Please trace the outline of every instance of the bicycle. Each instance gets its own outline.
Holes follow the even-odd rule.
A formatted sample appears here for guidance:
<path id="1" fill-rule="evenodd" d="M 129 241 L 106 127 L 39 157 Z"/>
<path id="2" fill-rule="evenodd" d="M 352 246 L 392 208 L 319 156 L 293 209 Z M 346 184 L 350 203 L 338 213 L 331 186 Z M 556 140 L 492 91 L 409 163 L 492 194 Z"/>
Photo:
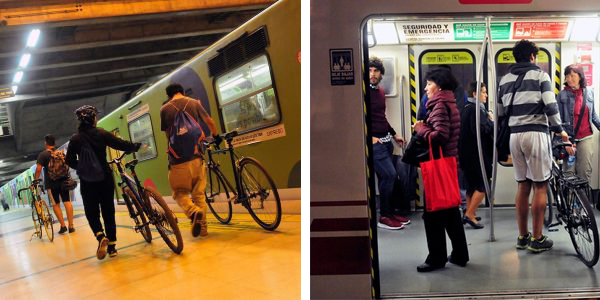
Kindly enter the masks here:
<path id="1" fill-rule="evenodd" d="M 121 189 L 123 198 L 129 213 L 135 224 L 134 228 L 135 232 L 140 232 L 144 239 L 149 243 L 153 240 L 149 225 L 150 224 L 154 225 L 165 242 L 174 253 L 179 254 L 183 251 L 183 242 L 176 217 L 159 193 L 151 187 L 146 187 L 142 186 L 135 171 L 135 167 L 139 161 L 135 158 L 123 166 L 122 159 L 129 153 L 125 152 L 119 157 L 112 160 L 109 164 L 115 164 L 121 180 L 118 185 Z M 130 170 L 131 175 L 127 174 L 126 169 Z"/>
<path id="2" fill-rule="evenodd" d="M 273 180 L 259 161 L 251 157 L 238 157 L 232 143 L 233 138 L 238 135 L 237 130 L 220 135 L 227 144 L 227 149 L 220 149 L 214 141 L 205 141 L 204 144 L 207 148 L 207 175 L 206 203 L 215 217 L 223 224 L 228 224 L 232 218 L 232 203 L 239 204 L 246 208 L 254 220 L 263 228 L 270 231 L 274 230 L 280 225 L 282 212 L 280 197 L 276 186 Z M 220 165 L 215 161 L 213 156 L 218 154 L 229 155 L 233 172 L 235 188 L 220 169 Z M 214 150 L 210 149 L 210 145 L 214 145 Z"/>
<path id="3" fill-rule="evenodd" d="M 558 157 L 552 160 L 552 176 L 549 181 L 548 188 L 548 211 L 545 215 L 544 222 L 550 232 L 559 230 L 551 228 L 562 224 L 569 233 L 571 240 L 579 258 L 586 266 L 593 267 L 598 261 L 600 252 L 599 243 L 599 237 L 597 225 L 591 204 L 589 202 L 591 195 L 591 188 L 587 180 L 579 177 L 569 171 L 565 172 L 562 171 L 562 166 L 564 155 L 564 147 L 572 145 L 569 143 L 560 142 L 552 145 L 553 149 L 558 149 Z M 556 223 L 552 223 L 553 211 L 553 205 L 556 210 Z"/>
<path id="4" fill-rule="evenodd" d="M 41 181 L 40 179 L 33 181 L 28 187 L 18 190 L 17 196 L 21 202 L 21 192 L 26 191 L 30 191 L 32 198 L 31 206 L 32 208 L 32 219 L 34 224 L 35 232 L 31 235 L 30 242 L 33 237 L 37 235 L 38 238 L 42 239 L 42 225 L 46 232 L 48 239 L 52 242 L 54 237 L 53 226 L 54 220 L 52 214 L 50 213 L 48 205 L 42 200 L 38 186 Z"/>

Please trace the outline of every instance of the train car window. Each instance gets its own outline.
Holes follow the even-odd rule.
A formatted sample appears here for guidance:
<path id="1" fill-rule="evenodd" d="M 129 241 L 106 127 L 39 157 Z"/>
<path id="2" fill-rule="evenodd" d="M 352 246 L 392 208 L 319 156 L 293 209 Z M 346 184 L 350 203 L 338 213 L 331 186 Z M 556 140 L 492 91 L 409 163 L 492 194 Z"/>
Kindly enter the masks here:
<path id="1" fill-rule="evenodd" d="M 150 114 L 146 113 L 128 123 L 128 127 L 131 141 L 135 143 L 135 142 L 139 142 L 146 145 L 148 147 L 142 147 L 137 153 L 137 159 L 140 161 L 156 158 L 157 156 L 157 150 L 153 132 Z"/>
<path id="2" fill-rule="evenodd" d="M 496 69 L 496 75 L 497 87 L 503 75 L 509 74 L 510 66 L 516 62 L 512 53 L 512 48 L 503 48 L 497 52 L 495 59 Z M 540 48 L 537 59 L 537 65 L 552 78 L 550 59 L 550 52 L 544 48 Z"/>
<path id="3" fill-rule="evenodd" d="M 280 111 L 273 84 L 271 68 L 268 59 L 266 55 L 262 55 L 235 69 L 217 78 L 215 84 L 219 106 L 226 132 L 234 130 L 243 133 L 277 124 L 281 119 Z"/>
<path id="4" fill-rule="evenodd" d="M 419 61 L 419 70 L 420 78 L 418 79 L 420 83 L 419 87 L 420 97 L 421 100 L 425 94 L 424 88 L 426 85 L 425 74 L 430 70 L 438 67 L 441 65 L 446 65 L 450 67 L 452 72 L 465 90 L 468 84 L 468 83 L 475 80 L 476 76 L 476 69 L 475 56 L 470 50 L 462 49 L 453 49 L 449 50 L 438 50 L 424 51 L 421 55 Z"/>
<path id="5" fill-rule="evenodd" d="M 382 87 L 387 97 L 393 97 L 397 96 L 396 76 L 395 63 L 395 59 L 392 57 L 381 57 L 382 62 L 385 69 L 385 75 L 380 83 L 380 87 Z"/>

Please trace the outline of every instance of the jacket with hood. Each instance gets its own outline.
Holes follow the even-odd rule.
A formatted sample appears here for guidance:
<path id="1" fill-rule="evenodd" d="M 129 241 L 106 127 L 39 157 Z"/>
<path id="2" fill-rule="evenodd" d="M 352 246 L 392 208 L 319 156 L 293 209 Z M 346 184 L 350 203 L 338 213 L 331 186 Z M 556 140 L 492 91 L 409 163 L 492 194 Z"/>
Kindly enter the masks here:
<path id="1" fill-rule="evenodd" d="M 427 140 L 431 137 L 431 141 L 434 154 L 434 157 L 438 157 L 439 147 L 441 144 L 444 157 L 458 156 L 458 147 L 460 124 L 460 118 L 453 92 L 448 90 L 441 90 L 426 102 L 427 114 L 423 126 L 418 129 L 417 134 Z"/>
<path id="2" fill-rule="evenodd" d="M 557 132 L 562 132 L 561 119 L 549 76 L 536 65 L 530 62 L 514 63 L 510 68 L 510 72 L 501 78 L 499 85 L 498 94 L 499 104 L 498 117 L 500 118 L 508 114 L 508 110 L 512 105 L 512 110 L 509 116 L 509 126 L 512 133 L 535 131 L 540 132 L 549 132 L 549 122 L 552 127 L 552 131 Z M 511 101 L 512 92 L 516 85 L 515 95 Z M 516 82 L 520 75 L 524 75 L 521 81 Z"/>

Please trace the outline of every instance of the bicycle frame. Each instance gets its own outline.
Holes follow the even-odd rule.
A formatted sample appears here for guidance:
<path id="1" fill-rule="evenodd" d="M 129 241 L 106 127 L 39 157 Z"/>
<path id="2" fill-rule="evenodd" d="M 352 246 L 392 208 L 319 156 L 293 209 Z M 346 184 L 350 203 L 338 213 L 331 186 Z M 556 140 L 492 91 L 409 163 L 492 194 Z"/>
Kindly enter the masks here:
<path id="1" fill-rule="evenodd" d="M 143 185 L 142 187 L 141 183 L 138 178 L 134 167 L 135 163 L 127 163 L 123 167 L 122 161 L 123 157 L 128 153 L 123 153 L 120 157 L 112 161 L 116 166 L 121 179 L 121 180 L 118 184 L 122 191 L 127 186 L 133 194 L 140 201 L 138 201 L 145 213 L 149 218 L 152 218 L 151 211 L 146 204 L 146 199 L 144 199 L 142 195 L 145 195 Z M 133 211 L 131 200 L 125 194 L 124 199 L 130 213 Z M 131 177 L 125 170 L 128 166 L 131 172 Z M 141 228 L 149 224 L 148 222 L 139 226 Z M 132 181 L 135 185 L 135 187 L 131 185 Z M 136 163 L 138 161 L 134 159 Z"/>
<path id="2" fill-rule="evenodd" d="M 212 169 L 216 171 L 223 178 L 225 183 L 231 192 L 239 196 L 234 203 L 239 203 L 243 199 L 248 198 L 245 194 L 242 189 L 241 176 L 238 164 L 239 159 L 235 160 L 236 156 L 230 139 L 226 139 L 228 148 L 224 149 L 217 149 L 213 150 L 207 149 L 208 158 L 207 163 L 207 169 Z M 234 175 L 235 189 L 227 177 L 223 173 L 219 168 L 219 164 L 214 161 L 213 156 L 215 154 L 229 154 L 231 164 Z M 212 180 L 212 174 L 208 171 L 208 181 Z"/>

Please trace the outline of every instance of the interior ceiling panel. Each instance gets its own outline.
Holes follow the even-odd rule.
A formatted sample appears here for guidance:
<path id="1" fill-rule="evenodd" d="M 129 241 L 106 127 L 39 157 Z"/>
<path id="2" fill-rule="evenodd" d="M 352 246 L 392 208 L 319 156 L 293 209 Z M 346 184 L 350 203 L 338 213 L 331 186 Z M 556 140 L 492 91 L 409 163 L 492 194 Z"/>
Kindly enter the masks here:
<path id="1" fill-rule="evenodd" d="M 43 137 L 48 133 L 54 134 L 61 143 L 66 142 L 75 129 L 76 123 L 72 117 L 74 109 L 84 104 L 95 104 L 103 116 L 130 99 L 135 91 L 161 78 L 270 5 L 274 1 L 256 0 L 244 0 L 168 1 L 164 0 L 122 1 L 91 0 L 83 2 L 60 0 L 30 1 L 0 1 L 0 88 L 11 88 L 21 57 L 25 51 L 27 36 L 32 29 L 39 28 L 41 32 L 38 45 L 26 51 L 32 55 L 29 64 L 24 70 L 23 80 L 18 84 L 17 96 L 0 100 L 0 105 L 7 106 L 12 124 L 11 135 L 0 137 L 0 186 L 35 163 L 36 156 L 43 148 Z M 71 9 L 80 11 L 66 12 Z"/>

